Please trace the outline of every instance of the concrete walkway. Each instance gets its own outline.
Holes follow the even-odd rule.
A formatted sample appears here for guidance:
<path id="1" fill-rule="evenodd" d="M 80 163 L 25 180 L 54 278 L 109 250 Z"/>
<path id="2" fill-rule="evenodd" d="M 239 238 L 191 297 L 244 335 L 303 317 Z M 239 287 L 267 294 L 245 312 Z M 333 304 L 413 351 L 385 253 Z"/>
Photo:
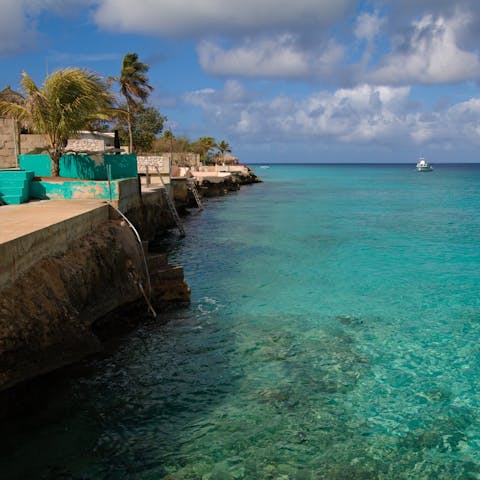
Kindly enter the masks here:
<path id="1" fill-rule="evenodd" d="M 19 238 L 50 226 L 97 209 L 106 205 L 106 202 L 101 200 L 86 199 L 84 200 L 50 200 L 36 201 L 18 205 L 10 205 L 0 206 L 0 244 Z"/>

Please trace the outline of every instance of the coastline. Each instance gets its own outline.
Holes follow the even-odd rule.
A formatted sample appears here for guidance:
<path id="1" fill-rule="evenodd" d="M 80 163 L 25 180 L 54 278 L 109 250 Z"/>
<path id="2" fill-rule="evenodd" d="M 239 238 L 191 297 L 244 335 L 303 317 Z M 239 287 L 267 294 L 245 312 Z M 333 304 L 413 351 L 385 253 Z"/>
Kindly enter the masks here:
<path id="1" fill-rule="evenodd" d="M 21 211 L 30 208 L 30 217 L 41 217 L 49 209 L 51 221 L 39 227 L 20 228 L 1 244 L 3 273 L 0 282 L 0 415 L 8 412 L 17 387 L 29 382 L 38 377 L 74 363 L 103 349 L 103 343 L 119 332 L 129 328 L 127 318 L 130 312 L 149 314 L 145 297 L 149 295 L 152 307 L 160 322 L 162 310 L 189 303 L 190 290 L 185 280 L 182 266 L 169 265 L 167 255 L 158 251 L 148 252 L 148 244 L 162 237 L 168 229 L 175 226 L 163 193 L 146 187 L 125 213 L 143 240 L 141 246 L 131 229 L 114 208 L 104 202 L 92 201 L 89 210 L 77 215 L 71 206 L 81 202 L 75 200 L 63 201 L 48 200 L 14 207 L 6 207 L 0 213 L 11 211 L 21 224 Z M 252 173 L 246 176 L 231 176 L 222 180 L 206 177 L 196 184 L 202 198 L 223 195 L 239 189 L 241 185 L 258 182 L 258 178 Z M 172 181 L 174 203 L 181 213 L 186 213 L 188 208 L 195 207 L 195 199 L 185 183 Z M 60 220 L 52 214 L 62 208 L 68 210 Z M 142 249 L 146 252 L 147 270 L 145 268 Z"/>

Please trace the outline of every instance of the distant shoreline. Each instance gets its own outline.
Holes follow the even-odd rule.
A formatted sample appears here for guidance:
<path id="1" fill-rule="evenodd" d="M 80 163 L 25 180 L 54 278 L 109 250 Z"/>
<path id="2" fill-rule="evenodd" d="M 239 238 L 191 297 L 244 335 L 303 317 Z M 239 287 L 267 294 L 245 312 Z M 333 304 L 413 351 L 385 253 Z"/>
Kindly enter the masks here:
<path id="1" fill-rule="evenodd" d="M 375 166 L 380 167 L 401 166 L 408 167 L 415 166 L 417 162 L 405 163 L 377 163 L 373 162 L 367 163 L 362 162 L 354 163 L 347 163 L 343 162 L 339 163 L 333 162 L 309 162 L 305 163 L 293 162 L 284 163 L 280 162 L 269 163 L 267 162 L 257 163 L 249 162 L 248 165 L 251 166 L 260 166 L 264 165 L 273 166 Z M 464 162 L 460 163 L 444 162 L 435 162 L 434 165 L 449 166 L 480 166 L 480 162 Z"/>

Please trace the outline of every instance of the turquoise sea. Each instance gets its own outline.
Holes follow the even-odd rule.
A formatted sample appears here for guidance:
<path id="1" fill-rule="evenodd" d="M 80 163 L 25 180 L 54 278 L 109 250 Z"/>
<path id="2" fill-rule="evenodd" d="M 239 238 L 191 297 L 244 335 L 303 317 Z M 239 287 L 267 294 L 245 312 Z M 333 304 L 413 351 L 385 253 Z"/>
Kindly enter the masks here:
<path id="1" fill-rule="evenodd" d="M 412 165 L 334 165 L 275 166 L 255 170 L 265 181 L 224 197 L 208 200 L 205 211 L 192 213 L 185 222 L 187 237 L 166 243 L 172 262 L 184 265 L 192 296 L 191 306 L 167 314 L 168 323 L 145 321 L 137 330 L 121 337 L 110 354 L 84 362 L 74 376 L 58 380 L 37 412 L 1 424 L 0 473 L 1 479 L 166 479 L 171 480 L 480 479 L 480 165 L 437 165 L 432 173 L 417 173 Z"/>

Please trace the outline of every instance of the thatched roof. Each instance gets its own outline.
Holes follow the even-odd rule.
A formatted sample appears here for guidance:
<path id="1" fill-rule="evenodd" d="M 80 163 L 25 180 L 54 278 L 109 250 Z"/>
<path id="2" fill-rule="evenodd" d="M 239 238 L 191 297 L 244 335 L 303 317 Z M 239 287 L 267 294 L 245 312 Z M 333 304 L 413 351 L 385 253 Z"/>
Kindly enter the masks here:
<path id="1" fill-rule="evenodd" d="M 0 91 L 0 101 L 10 102 L 11 103 L 22 104 L 25 100 L 23 96 L 19 93 L 12 90 L 10 86 L 7 86 L 4 90 Z"/>
<path id="2" fill-rule="evenodd" d="M 215 157 L 215 159 L 216 163 L 221 164 L 238 164 L 238 158 L 234 156 L 227 152 L 228 153 L 218 154 Z"/>

